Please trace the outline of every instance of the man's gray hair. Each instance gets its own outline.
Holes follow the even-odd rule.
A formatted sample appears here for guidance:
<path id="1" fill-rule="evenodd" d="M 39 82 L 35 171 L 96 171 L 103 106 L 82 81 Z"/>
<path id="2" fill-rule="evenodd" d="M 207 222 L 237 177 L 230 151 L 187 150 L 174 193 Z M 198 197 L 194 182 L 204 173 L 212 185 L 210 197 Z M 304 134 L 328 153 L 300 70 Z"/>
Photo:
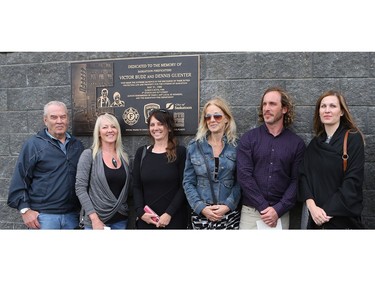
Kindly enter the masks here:
<path id="1" fill-rule="evenodd" d="M 48 110 L 49 106 L 54 105 L 61 106 L 59 107 L 64 107 L 65 111 L 68 112 L 66 105 L 66 104 L 60 101 L 51 101 L 47 103 L 44 107 L 44 114 L 42 115 L 47 116 L 48 112 Z"/>

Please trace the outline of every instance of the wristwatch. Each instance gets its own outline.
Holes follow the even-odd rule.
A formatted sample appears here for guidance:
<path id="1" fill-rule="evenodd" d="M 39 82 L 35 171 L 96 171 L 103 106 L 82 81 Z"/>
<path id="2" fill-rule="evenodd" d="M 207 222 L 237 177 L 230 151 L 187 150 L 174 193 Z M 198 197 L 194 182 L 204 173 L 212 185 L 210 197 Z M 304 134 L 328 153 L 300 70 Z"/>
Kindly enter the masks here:
<path id="1" fill-rule="evenodd" d="M 21 214 L 25 214 L 30 208 L 22 208 L 20 211 Z"/>

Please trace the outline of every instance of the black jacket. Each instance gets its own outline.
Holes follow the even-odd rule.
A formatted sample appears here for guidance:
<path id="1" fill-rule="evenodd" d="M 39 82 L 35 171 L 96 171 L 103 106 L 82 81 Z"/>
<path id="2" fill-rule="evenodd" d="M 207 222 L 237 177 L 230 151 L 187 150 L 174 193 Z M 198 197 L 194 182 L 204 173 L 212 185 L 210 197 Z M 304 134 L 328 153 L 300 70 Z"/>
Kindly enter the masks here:
<path id="1" fill-rule="evenodd" d="M 346 172 L 344 174 L 342 157 L 343 151 L 343 142 L 346 129 L 341 124 L 334 134 L 329 144 L 325 143 L 327 136 L 325 133 L 318 137 L 313 138 L 306 150 L 302 164 L 300 165 L 298 199 L 300 201 L 304 201 L 308 199 L 313 199 L 318 207 L 323 208 L 328 216 L 338 217 L 336 219 L 331 219 L 326 225 L 328 228 L 330 223 L 334 224 L 336 220 L 340 220 L 342 228 L 345 228 L 345 219 L 339 217 L 353 218 L 359 221 L 363 207 L 363 202 L 362 188 L 364 177 L 364 163 L 365 159 L 364 152 L 364 143 L 361 134 L 358 132 L 349 134 L 348 141 L 348 164 Z"/>
<path id="2" fill-rule="evenodd" d="M 9 189 L 7 205 L 18 210 L 27 207 L 40 212 L 55 214 L 61 214 L 73 211 L 79 211 L 80 205 L 75 192 L 75 184 L 77 165 L 80 155 L 84 148 L 82 142 L 72 136 L 70 140 L 67 144 L 67 155 L 62 151 L 56 141 L 51 139 L 43 130 L 25 142 L 19 155 Z"/>

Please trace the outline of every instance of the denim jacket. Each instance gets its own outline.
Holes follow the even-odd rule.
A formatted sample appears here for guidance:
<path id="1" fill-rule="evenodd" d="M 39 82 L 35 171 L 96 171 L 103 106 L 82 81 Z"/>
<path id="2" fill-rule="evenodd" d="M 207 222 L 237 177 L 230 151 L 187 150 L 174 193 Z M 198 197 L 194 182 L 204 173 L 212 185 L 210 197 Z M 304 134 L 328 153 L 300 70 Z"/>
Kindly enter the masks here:
<path id="1" fill-rule="evenodd" d="M 240 187 L 236 178 L 236 147 L 233 145 L 228 143 L 225 135 L 223 138 L 224 143 L 224 147 L 219 157 L 219 167 L 218 174 L 216 179 L 212 176 L 214 172 L 215 164 L 212 147 L 208 144 L 207 139 L 199 140 L 201 146 L 208 163 L 211 176 L 213 182 L 213 186 L 217 201 L 217 204 L 226 205 L 232 210 L 236 209 L 240 199 L 241 193 Z M 197 140 L 191 140 L 188 145 L 186 161 L 184 173 L 183 186 L 188 202 L 195 213 L 200 214 L 204 207 L 214 204 L 204 158 L 197 145 Z"/>

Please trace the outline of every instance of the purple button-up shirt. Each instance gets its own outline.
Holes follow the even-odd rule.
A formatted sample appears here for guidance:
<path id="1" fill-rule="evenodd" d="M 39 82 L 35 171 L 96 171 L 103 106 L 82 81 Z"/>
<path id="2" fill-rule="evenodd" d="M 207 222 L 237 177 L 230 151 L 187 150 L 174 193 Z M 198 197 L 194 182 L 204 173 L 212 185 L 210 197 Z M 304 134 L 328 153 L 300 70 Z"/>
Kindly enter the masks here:
<path id="1" fill-rule="evenodd" d="M 294 206 L 296 198 L 298 179 L 298 166 L 302 160 L 305 149 L 305 145 L 304 140 L 288 129 L 284 129 L 276 138 L 270 133 L 264 124 L 247 132 L 241 138 L 237 150 L 237 178 L 242 190 L 243 198 L 242 204 L 256 208 L 259 212 L 270 206 L 272 206 L 280 217 Z"/>

